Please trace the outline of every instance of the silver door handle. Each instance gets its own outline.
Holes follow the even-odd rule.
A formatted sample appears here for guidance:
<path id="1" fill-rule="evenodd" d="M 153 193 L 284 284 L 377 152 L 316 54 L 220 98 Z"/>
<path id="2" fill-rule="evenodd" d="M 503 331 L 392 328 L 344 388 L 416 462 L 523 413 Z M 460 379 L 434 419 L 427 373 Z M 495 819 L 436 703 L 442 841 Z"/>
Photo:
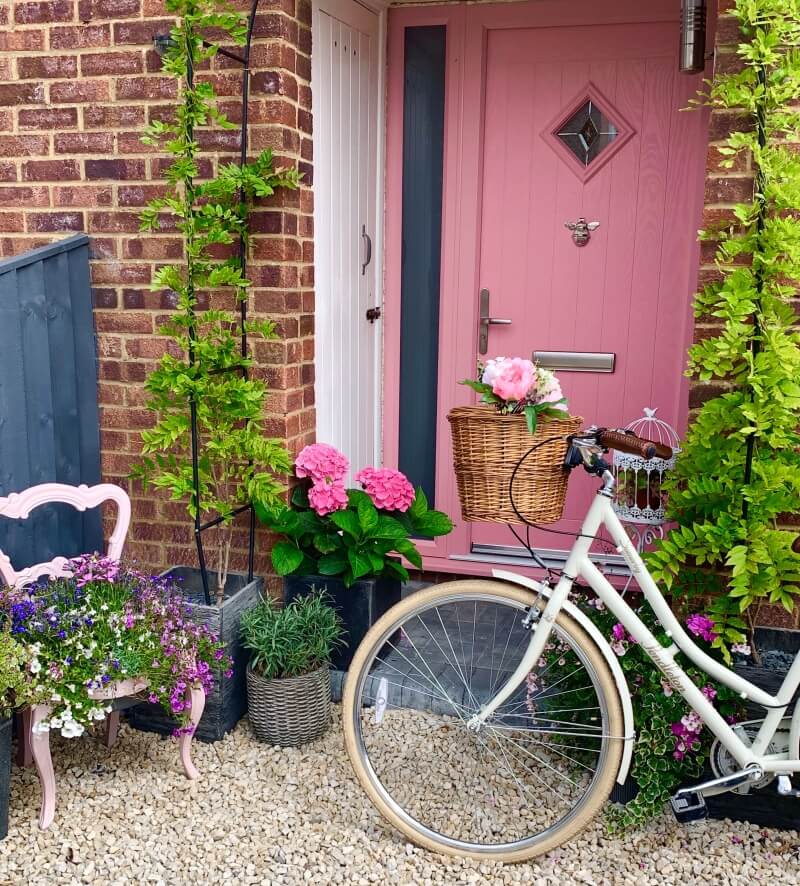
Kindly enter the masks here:
<path id="1" fill-rule="evenodd" d="M 367 268 L 371 262 L 372 258 L 372 242 L 371 237 L 367 234 L 365 225 L 362 225 L 362 230 L 361 235 L 362 239 L 365 243 L 366 251 L 366 256 L 361 268 L 361 275 L 364 276 Z"/>
<path id="2" fill-rule="evenodd" d="M 489 316 L 489 304 L 490 294 L 488 289 L 481 289 L 480 294 L 479 335 L 479 346 L 478 350 L 481 355 L 486 354 L 488 350 L 488 339 L 489 327 L 492 325 L 511 325 L 513 321 L 509 319 L 496 318 Z"/>

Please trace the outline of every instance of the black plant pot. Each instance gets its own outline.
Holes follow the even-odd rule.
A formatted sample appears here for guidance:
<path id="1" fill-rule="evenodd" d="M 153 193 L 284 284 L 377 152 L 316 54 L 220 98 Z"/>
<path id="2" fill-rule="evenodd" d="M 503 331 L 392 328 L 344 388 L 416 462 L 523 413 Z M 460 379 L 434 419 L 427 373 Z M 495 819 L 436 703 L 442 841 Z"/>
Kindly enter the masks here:
<path id="1" fill-rule="evenodd" d="M 241 614 L 258 603 L 263 593 L 264 581 L 259 577 L 248 583 L 246 574 L 233 573 L 228 576 L 222 605 L 205 605 L 200 570 L 190 567 L 176 567 L 163 573 L 179 582 L 185 596 L 192 605 L 192 618 L 219 635 L 233 661 L 233 677 L 226 678 L 220 665 L 214 666 L 214 688 L 206 700 L 204 712 L 195 734 L 196 739 L 207 742 L 219 741 L 235 726 L 247 711 L 246 677 L 247 655 L 243 648 L 240 633 Z M 177 724 L 160 705 L 145 703 L 132 708 L 129 713 L 129 719 L 134 728 L 164 734 L 170 734 Z M 216 586 L 216 573 L 209 571 L 209 581 L 212 591 Z"/>
<path id="2" fill-rule="evenodd" d="M 372 625 L 390 608 L 400 602 L 402 585 L 399 580 L 387 578 L 365 579 L 355 582 L 347 589 L 342 579 L 316 575 L 307 576 L 294 575 L 284 578 L 284 592 L 286 604 L 315 590 L 324 590 L 342 619 L 346 633 L 343 639 L 348 645 L 339 648 L 333 655 L 331 665 L 334 670 L 347 670 L 359 645 Z"/>
<path id="3" fill-rule="evenodd" d="M 8 835 L 11 764 L 12 734 L 12 718 L 0 719 L 0 841 Z"/>

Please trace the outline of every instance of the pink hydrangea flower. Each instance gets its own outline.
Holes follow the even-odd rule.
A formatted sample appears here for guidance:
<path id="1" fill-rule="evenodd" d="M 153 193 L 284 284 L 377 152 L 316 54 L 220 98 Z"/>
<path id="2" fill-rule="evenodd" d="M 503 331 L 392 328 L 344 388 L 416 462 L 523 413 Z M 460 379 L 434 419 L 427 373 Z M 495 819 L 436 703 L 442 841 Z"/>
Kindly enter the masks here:
<path id="1" fill-rule="evenodd" d="M 536 382 L 536 368 L 531 361 L 520 358 L 511 358 L 506 360 L 501 364 L 497 364 L 497 370 L 492 385 L 492 390 L 497 396 L 506 401 L 520 401 L 525 399 Z"/>
<path id="2" fill-rule="evenodd" d="M 322 482 L 313 484 L 308 493 L 309 503 L 313 510 L 320 516 L 324 516 L 347 507 L 348 499 L 346 490 L 342 482 L 338 480 L 330 483 Z"/>
<path id="3" fill-rule="evenodd" d="M 403 473 L 394 469 L 367 467 L 358 473 L 355 478 L 362 486 L 377 508 L 390 511 L 394 510 L 404 512 L 408 510 L 415 498 L 414 488 Z"/>
<path id="4" fill-rule="evenodd" d="M 567 411 L 567 403 L 558 402 L 564 399 L 563 392 L 559 381 L 553 372 L 542 368 L 537 368 L 536 373 L 536 385 L 535 404 L 551 404 L 554 408 Z"/>
<path id="5" fill-rule="evenodd" d="M 295 471 L 298 478 L 311 478 L 314 483 L 331 483 L 343 480 L 349 469 L 349 461 L 341 452 L 331 445 L 323 443 L 316 443 L 305 447 L 298 455 L 295 461 Z"/>

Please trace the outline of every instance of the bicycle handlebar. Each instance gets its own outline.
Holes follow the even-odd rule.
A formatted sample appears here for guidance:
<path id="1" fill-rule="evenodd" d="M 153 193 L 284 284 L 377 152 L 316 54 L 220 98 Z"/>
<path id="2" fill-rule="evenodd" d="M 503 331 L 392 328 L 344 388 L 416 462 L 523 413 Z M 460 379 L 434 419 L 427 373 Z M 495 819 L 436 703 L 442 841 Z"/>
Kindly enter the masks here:
<path id="1" fill-rule="evenodd" d="M 639 456 L 645 460 L 649 460 L 655 457 L 666 460 L 671 458 L 673 454 L 672 448 L 664 444 L 639 437 L 633 433 L 620 430 L 601 429 L 598 433 L 597 438 L 599 445 L 606 449 L 611 449 Z"/>

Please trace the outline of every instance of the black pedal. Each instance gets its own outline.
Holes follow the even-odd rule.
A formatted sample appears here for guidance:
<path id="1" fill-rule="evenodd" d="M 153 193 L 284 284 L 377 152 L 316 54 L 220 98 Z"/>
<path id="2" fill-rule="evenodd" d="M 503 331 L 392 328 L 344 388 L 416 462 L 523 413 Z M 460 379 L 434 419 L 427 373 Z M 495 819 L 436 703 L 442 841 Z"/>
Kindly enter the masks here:
<path id="1" fill-rule="evenodd" d="M 691 791 L 678 793 L 669 800 L 674 814 L 677 821 L 681 823 L 689 823 L 695 821 L 706 819 L 708 816 L 708 811 L 705 799 L 702 794 Z"/>

